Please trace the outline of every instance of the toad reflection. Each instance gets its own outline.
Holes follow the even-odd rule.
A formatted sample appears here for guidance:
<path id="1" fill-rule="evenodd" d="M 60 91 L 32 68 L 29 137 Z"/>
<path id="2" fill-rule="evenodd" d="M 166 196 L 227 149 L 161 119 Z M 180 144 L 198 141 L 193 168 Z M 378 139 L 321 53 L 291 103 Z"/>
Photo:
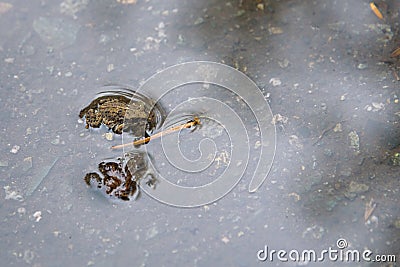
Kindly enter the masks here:
<path id="1" fill-rule="evenodd" d="M 117 162 L 111 161 L 98 163 L 98 169 L 101 175 L 95 172 L 87 173 L 84 179 L 87 185 L 91 186 L 96 183 L 97 188 L 102 189 L 107 194 L 122 200 L 136 199 L 139 193 L 138 183 L 140 179 L 148 179 L 146 184 L 152 187 L 154 187 L 156 180 L 148 168 L 148 164 L 145 153 L 136 151 L 126 154 L 124 158 L 119 158 Z"/>

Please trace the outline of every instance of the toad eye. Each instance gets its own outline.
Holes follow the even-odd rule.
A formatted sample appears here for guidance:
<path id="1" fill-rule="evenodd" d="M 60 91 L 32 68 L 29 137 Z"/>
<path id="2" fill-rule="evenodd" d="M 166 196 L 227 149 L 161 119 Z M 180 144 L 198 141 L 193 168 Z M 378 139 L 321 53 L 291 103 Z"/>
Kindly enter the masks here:
<path id="1" fill-rule="evenodd" d="M 140 162 L 136 164 L 135 167 L 136 170 L 144 169 L 145 167 L 145 166 L 144 162 Z"/>

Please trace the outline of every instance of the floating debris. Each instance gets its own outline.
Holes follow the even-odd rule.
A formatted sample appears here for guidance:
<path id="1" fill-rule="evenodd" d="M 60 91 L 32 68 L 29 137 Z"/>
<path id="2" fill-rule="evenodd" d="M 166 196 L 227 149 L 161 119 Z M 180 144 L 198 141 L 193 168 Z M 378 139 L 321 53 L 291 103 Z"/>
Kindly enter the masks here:
<path id="1" fill-rule="evenodd" d="M 20 215 L 24 215 L 26 213 L 26 209 L 23 207 L 19 207 L 17 210 L 17 211 Z"/>
<path id="2" fill-rule="evenodd" d="M 269 33 L 273 35 L 281 34 L 283 33 L 283 29 L 279 27 L 272 27 L 272 26 L 268 28 Z"/>
<path id="3" fill-rule="evenodd" d="M 187 128 L 195 127 L 201 124 L 199 118 L 194 116 L 193 120 L 191 120 L 184 124 L 173 127 L 161 132 L 159 132 L 151 136 L 149 136 L 145 138 L 137 140 L 131 143 L 128 143 L 120 145 L 113 146 L 112 149 L 117 149 L 122 148 L 126 146 L 132 145 L 137 146 L 148 143 L 150 140 L 161 137 L 162 136 Z"/>
<path id="4" fill-rule="evenodd" d="M 384 109 L 385 106 L 384 103 L 371 102 L 373 103 L 370 105 L 366 105 L 364 108 L 365 110 L 375 112 L 379 111 L 383 109 Z"/>
<path id="5" fill-rule="evenodd" d="M 137 2 L 137 0 L 118 0 L 116 1 L 122 4 L 136 4 Z"/>
<path id="6" fill-rule="evenodd" d="M 392 57 L 396 57 L 400 56 L 400 47 L 397 48 L 392 52 L 390 56 Z"/>
<path id="7" fill-rule="evenodd" d="M 15 60 L 15 58 L 6 58 L 5 57 L 4 62 L 9 64 L 13 64 Z"/>
<path id="8" fill-rule="evenodd" d="M 279 123 L 284 124 L 286 124 L 288 121 L 288 117 L 284 116 L 280 114 L 275 114 L 272 119 L 271 123 L 275 125 Z"/>
<path id="9" fill-rule="evenodd" d="M 290 135 L 289 138 L 289 144 L 299 150 L 303 149 L 303 145 L 299 139 L 296 135 Z"/>
<path id="10" fill-rule="evenodd" d="M 219 153 L 217 157 L 216 156 L 214 160 L 217 164 L 217 168 L 218 168 L 222 165 L 227 166 L 229 164 L 230 160 L 229 154 L 228 151 L 223 151 Z"/>
<path id="11" fill-rule="evenodd" d="M 370 217 L 375 209 L 377 204 L 376 203 L 372 197 L 370 201 L 366 203 L 364 215 L 364 221 L 366 222 Z"/>
<path id="12" fill-rule="evenodd" d="M 6 196 L 5 197 L 6 200 L 10 199 L 19 201 L 23 201 L 25 199 L 15 191 L 11 190 L 11 187 L 9 186 L 4 186 L 3 188 L 5 191 Z"/>
<path id="13" fill-rule="evenodd" d="M 108 132 L 104 134 L 105 139 L 109 141 L 112 141 L 114 137 L 114 134 L 112 132 Z"/>
<path id="14" fill-rule="evenodd" d="M 359 70 L 363 70 L 367 68 L 368 68 L 368 64 L 364 63 L 359 63 L 357 66 L 357 67 Z"/>
<path id="15" fill-rule="evenodd" d="M 225 244 L 229 243 L 230 241 L 231 240 L 227 237 L 225 236 L 221 238 L 221 241 Z"/>
<path id="16" fill-rule="evenodd" d="M 20 151 L 20 146 L 18 145 L 14 145 L 10 151 L 10 152 L 14 154 L 18 153 L 19 149 Z"/>
<path id="17" fill-rule="evenodd" d="M 269 81 L 270 84 L 275 87 L 281 85 L 282 83 L 280 79 L 278 78 L 271 78 Z"/>
<path id="18" fill-rule="evenodd" d="M 110 63 L 111 64 L 108 64 L 107 68 L 107 72 L 111 72 L 115 69 L 114 64 Z"/>
<path id="19" fill-rule="evenodd" d="M 33 214 L 33 218 L 34 217 L 36 222 L 39 222 L 41 220 L 42 216 L 42 215 L 41 211 L 37 211 Z"/>
<path id="20" fill-rule="evenodd" d="M 294 197 L 295 202 L 297 202 L 301 200 L 301 199 L 300 195 L 295 192 L 291 192 L 293 193 L 289 193 L 288 196 L 290 197 Z"/>
<path id="21" fill-rule="evenodd" d="M 382 103 L 372 102 L 372 107 L 375 109 L 372 111 L 378 111 L 384 108 L 384 103 Z"/>
<path id="22" fill-rule="evenodd" d="M 334 132 L 342 132 L 342 124 L 341 123 L 337 123 L 333 129 Z"/>

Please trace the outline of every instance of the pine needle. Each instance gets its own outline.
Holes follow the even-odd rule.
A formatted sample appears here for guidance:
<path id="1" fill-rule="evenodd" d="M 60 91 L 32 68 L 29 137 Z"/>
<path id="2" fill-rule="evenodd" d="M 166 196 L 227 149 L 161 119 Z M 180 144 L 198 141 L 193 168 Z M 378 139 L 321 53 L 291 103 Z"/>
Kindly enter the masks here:
<path id="1" fill-rule="evenodd" d="M 118 149 L 132 145 L 135 146 L 144 144 L 150 141 L 150 140 L 158 138 L 162 136 L 187 128 L 190 128 L 197 125 L 200 125 L 200 120 L 198 117 L 194 117 L 193 120 L 191 120 L 186 123 L 181 125 L 175 126 L 164 131 L 160 132 L 148 137 L 129 143 L 118 145 L 112 146 L 111 149 Z"/>

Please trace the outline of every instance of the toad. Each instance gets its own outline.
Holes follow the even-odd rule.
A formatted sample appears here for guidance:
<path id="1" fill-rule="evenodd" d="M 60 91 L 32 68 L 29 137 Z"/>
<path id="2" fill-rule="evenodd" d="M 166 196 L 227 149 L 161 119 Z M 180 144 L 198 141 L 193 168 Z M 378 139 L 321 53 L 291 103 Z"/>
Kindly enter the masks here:
<path id="1" fill-rule="evenodd" d="M 131 199 L 136 199 L 139 193 L 139 189 L 138 184 L 140 179 L 150 176 L 150 178 L 146 183 L 150 186 L 154 187 L 156 181 L 154 177 L 148 169 L 147 159 L 145 154 L 141 152 L 131 152 L 122 159 L 120 157 L 117 162 L 112 161 L 102 162 L 98 165 L 98 169 L 101 175 L 95 172 L 88 173 L 84 178 L 85 181 L 88 186 L 92 186 L 93 181 L 97 184 L 97 188 L 101 189 L 104 188 L 107 195 L 126 201 Z"/>
<path id="2" fill-rule="evenodd" d="M 123 131 L 131 133 L 136 137 L 148 136 L 148 132 L 151 132 L 158 124 L 154 105 L 151 105 L 151 101 L 144 96 L 136 92 L 129 90 L 124 91 L 109 91 L 93 100 L 89 105 L 81 110 L 79 114 L 80 119 L 85 117 L 86 123 L 86 128 L 98 128 L 103 124 L 110 130 L 117 134 L 122 134 Z"/>

